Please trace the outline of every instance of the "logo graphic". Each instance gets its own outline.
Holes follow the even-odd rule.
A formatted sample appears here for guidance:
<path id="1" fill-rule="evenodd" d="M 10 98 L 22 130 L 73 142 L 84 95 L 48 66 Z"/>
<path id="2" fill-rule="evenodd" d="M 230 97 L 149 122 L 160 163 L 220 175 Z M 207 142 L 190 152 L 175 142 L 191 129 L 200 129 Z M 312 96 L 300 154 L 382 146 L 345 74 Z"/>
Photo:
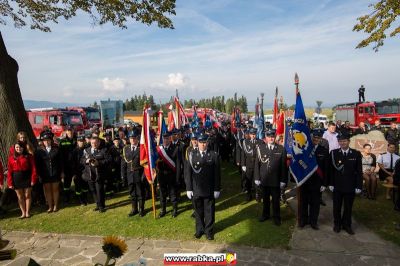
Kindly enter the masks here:
<path id="1" fill-rule="evenodd" d="M 236 264 L 236 254 L 232 253 L 227 253 L 226 258 L 226 263 L 229 264 Z"/>
<path id="2" fill-rule="evenodd" d="M 298 130 L 292 130 L 293 140 L 293 150 L 296 155 L 300 154 L 304 154 L 302 153 L 307 150 L 309 145 L 306 134 L 305 133 Z"/>

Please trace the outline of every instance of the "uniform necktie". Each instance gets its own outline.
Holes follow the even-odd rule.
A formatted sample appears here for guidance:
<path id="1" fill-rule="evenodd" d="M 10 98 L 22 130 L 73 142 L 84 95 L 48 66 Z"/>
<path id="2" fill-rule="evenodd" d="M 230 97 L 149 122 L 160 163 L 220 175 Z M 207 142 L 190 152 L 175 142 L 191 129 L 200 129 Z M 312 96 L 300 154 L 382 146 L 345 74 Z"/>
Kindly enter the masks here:
<path id="1" fill-rule="evenodd" d="M 390 167 L 390 170 L 393 170 L 393 153 L 391 153 Z"/>

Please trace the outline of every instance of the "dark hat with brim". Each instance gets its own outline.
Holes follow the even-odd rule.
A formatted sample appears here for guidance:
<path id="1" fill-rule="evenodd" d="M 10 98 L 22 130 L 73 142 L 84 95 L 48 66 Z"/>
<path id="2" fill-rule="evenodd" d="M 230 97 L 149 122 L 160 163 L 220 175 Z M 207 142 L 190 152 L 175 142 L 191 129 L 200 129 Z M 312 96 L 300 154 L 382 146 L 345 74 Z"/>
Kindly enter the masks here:
<path id="1" fill-rule="evenodd" d="M 166 132 L 162 134 L 163 139 L 164 138 L 167 138 L 171 136 L 171 133 L 170 132 Z"/>
<path id="2" fill-rule="evenodd" d="M 249 134 L 257 134 L 257 129 L 253 128 L 252 128 L 249 130 Z"/>
<path id="3" fill-rule="evenodd" d="M 271 137 L 276 135 L 276 131 L 274 129 L 270 129 L 266 131 L 265 132 L 265 136 L 267 137 Z"/>
<path id="4" fill-rule="evenodd" d="M 77 141 L 85 141 L 85 135 L 78 135 L 77 137 Z"/>
<path id="5" fill-rule="evenodd" d="M 324 130 L 322 129 L 314 129 L 312 132 L 312 136 L 315 137 L 322 137 L 324 133 Z"/>
<path id="6" fill-rule="evenodd" d="M 348 134 L 339 133 L 337 136 L 337 139 L 340 140 L 350 140 L 350 135 Z"/>
<path id="7" fill-rule="evenodd" d="M 208 135 L 207 135 L 203 133 L 201 133 L 198 138 L 198 141 L 201 142 L 207 142 L 208 138 Z"/>
<path id="8" fill-rule="evenodd" d="M 46 140 L 47 139 L 52 140 L 54 135 L 51 133 L 44 133 L 41 138 L 42 140 Z"/>

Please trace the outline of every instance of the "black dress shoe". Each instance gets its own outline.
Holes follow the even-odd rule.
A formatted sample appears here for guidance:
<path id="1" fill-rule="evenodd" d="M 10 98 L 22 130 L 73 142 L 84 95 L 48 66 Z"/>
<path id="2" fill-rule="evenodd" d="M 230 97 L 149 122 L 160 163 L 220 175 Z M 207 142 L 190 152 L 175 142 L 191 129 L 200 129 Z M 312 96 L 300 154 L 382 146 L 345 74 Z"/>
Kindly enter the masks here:
<path id="1" fill-rule="evenodd" d="M 279 219 L 274 219 L 274 223 L 276 226 L 280 226 L 281 224 L 281 220 Z"/>
<path id="2" fill-rule="evenodd" d="M 161 211 L 159 215 L 159 218 L 161 218 L 165 216 L 166 214 L 166 212 L 165 211 Z"/>
<path id="3" fill-rule="evenodd" d="M 178 216 L 178 214 L 177 210 L 173 210 L 172 214 L 172 218 L 173 216 L 174 218 Z"/>
<path id="4" fill-rule="evenodd" d="M 261 216 L 263 217 L 259 218 L 259 222 L 263 222 L 271 218 L 268 216 Z"/>
<path id="5" fill-rule="evenodd" d="M 214 236 L 212 235 L 208 235 L 206 236 L 207 240 L 211 240 L 210 241 L 214 240 Z"/>
<path id="6" fill-rule="evenodd" d="M 140 210 L 139 212 L 139 216 L 142 217 L 146 216 L 145 215 L 145 214 L 144 210 Z"/>
<path id="7" fill-rule="evenodd" d="M 345 227 L 344 230 L 350 235 L 354 235 L 355 234 L 351 227 Z"/>
<path id="8" fill-rule="evenodd" d="M 135 211 L 131 211 L 128 215 L 130 217 L 131 217 L 139 213 L 136 209 Z"/>
<path id="9" fill-rule="evenodd" d="M 341 230 L 340 226 L 334 226 L 333 231 L 337 233 L 339 233 Z"/>
<path id="10" fill-rule="evenodd" d="M 106 212 L 106 209 L 104 208 L 99 208 L 99 212 L 102 213 Z"/>
<path id="11" fill-rule="evenodd" d="M 194 235 L 196 239 L 200 239 L 204 233 L 202 232 L 198 233 L 195 233 Z"/>
<path id="12" fill-rule="evenodd" d="M 315 230 L 319 230 L 319 229 L 318 225 L 315 224 L 311 224 L 311 228 Z"/>

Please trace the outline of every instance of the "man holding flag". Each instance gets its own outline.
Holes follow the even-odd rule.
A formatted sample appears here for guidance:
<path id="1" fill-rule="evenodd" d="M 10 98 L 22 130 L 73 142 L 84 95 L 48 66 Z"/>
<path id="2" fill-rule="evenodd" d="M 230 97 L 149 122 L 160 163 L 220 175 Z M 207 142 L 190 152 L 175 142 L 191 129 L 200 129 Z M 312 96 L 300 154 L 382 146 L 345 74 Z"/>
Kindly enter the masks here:
<path id="1" fill-rule="evenodd" d="M 298 191 L 299 211 L 301 211 L 303 193 L 301 193 L 301 187 L 314 173 L 318 167 L 313 143 L 312 142 L 309 129 L 307 125 L 307 121 L 301 96 L 298 88 L 299 80 L 297 72 L 295 76 L 296 94 L 296 102 L 294 119 L 290 130 L 287 130 L 285 140 L 285 146 L 289 152 L 290 162 L 290 171 L 297 184 L 299 190 Z M 302 226 L 308 215 L 308 211 L 301 220 L 299 219 L 299 226 Z M 313 211 L 313 221 L 315 229 L 316 227 L 315 215 Z M 300 213 L 299 218 L 301 218 L 302 214 Z M 307 200 L 306 204 L 308 204 Z"/>
<path id="2" fill-rule="evenodd" d="M 302 198 L 300 202 L 301 214 L 299 225 L 300 228 L 303 228 L 306 224 L 310 224 L 311 228 L 317 231 L 319 228 L 317 223 L 320 209 L 320 193 L 324 191 L 326 187 L 328 182 L 327 178 L 329 166 L 329 151 L 324 146 L 320 145 L 320 143 L 324 130 L 322 129 L 314 129 L 312 133 L 312 140 L 314 147 L 312 155 L 316 157 L 317 160 L 318 168 L 304 184 L 300 187 L 301 191 L 301 196 Z"/>
<path id="3" fill-rule="evenodd" d="M 178 148 L 172 143 L 171 138 L 171 134 L 168 132 L 166 132 L 162 135 L 163 141 L 162 145 L 157 146 L 157 150 L 159 159 L 157 162 L 158 180 L 160 188 L 160 199 L 161 211 L 159 215 L 160 218 L 166 216 L 166 210 L 167 196 L 169 195 L 171 202 L 173 206 L 172 216 L 175 217 L 178 215 L 178 206 L 177 193 L 178 189 L 177 185 L 179 176 L 177 175 L 178 157 Z"/>

